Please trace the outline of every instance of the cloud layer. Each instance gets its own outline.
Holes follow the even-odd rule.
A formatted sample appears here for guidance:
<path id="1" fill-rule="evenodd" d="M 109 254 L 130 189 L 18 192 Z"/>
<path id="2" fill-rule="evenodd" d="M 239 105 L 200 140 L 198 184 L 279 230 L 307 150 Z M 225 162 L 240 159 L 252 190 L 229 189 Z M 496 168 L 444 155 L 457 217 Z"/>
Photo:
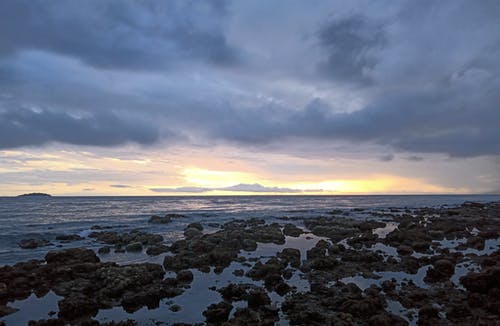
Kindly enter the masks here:
<path id="1" fill-rule="evenodd" d="M 498 108 L 500 83 L 500 28 L 500 6 L 497 1 L 381 2 L 377 4 L 361 1 L 311 4 L 256 1 L 250 4 L 240 1 L 88 1 L 81 3 L 62 1 L 20 1 L 0 2 L 0 149 L 43 145 L 54 142 L 95 146 L 116 146 L 131 142 L 143 145 L 177 143 L 186 146 L 212 146 L 216 144 L 232 144 L 263 149 L 279 144 L 285 152 L 299 142 L 305 142 L 327 157 L 319 143 L 347 142 L 355 146 L 381 146 L 387 152 L 410 152 L 410 161 L 424 153 L 436 153 L 457 157 L 500 156 L 500 112 Z"/>
<path id="2" fill-rule="evenodd" d="M 135 141 L 140 144 L 152 144 L 158 140 L 158 132 L 143 122 L 123 118 L 111 112 L 102 112 L 88 116 L 76 117 L 64 112 L 55 112 L 43 110 L 35 110 L 19 108 L 15 110 L 0 111 L 0 149 L 41 145 L 51 142 L 63 142 L 76 145 L 113 146 Z"/>
<path id="3" fill-rule="evenodd" d="M 213 187 L 215 188 L 207 187 L 187 187 L 165 188 L 151 188 L 150 190 L 154 192 L 161 193 L 204 193 L 212 191 L 235 192 L 258 193 L 295 193 L 318 192 L 322 190 L 302 190 L 290 188 L 276 187 L 269 187 L 256 183 L 254 184 L 237 184 L 232 186 L 224 187 Z"/>

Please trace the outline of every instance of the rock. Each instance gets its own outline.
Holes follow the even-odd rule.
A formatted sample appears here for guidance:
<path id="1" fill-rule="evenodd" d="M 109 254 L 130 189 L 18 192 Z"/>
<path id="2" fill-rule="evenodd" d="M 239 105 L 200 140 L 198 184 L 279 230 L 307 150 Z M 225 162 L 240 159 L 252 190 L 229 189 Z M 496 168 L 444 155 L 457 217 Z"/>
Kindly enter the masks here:
<path id="1" fill-rule="evenodd" d="M 268 243 L 283 244 L 285 243 L 285 238 L 278 224 L 273 224 L 269 225 L 264 225 L 253 228 L 253 239 L 258 242 Z"/>
<path id="2" fill-rule="evenodd" d="M 274 289 L 278 295 L 283 296 L 288 293 L 291 289 L 291 288 L 286 282 L 282 281 L 279 281 L 274 287 Z"/>
<path id="3" fill-rule="evenodd" d="M 176 277 L 177 281 L 181 282 L 182 283 L 190 283 L 192 282 L 194 277 L 192 272 L 189 270 L 182 270 L 177 272 L 177 276 Z"/>
<path id="4" fill-rule="evenodd" d="M 430 242 L 426 241 L 420 241 L 420 240 L 412 243 L 412 247 L 415 251 L 424 253 L 428 251 L 430 246 Z"/>
<path id="5" fill-rule="evenodd" d="M 0 317 L 3 317 L 16 312 L 20 310 L 19 309 L 4 305 L 0 305 Z"/>
<path id="6" fill-rule="evenodd" d="M 172 221 L 171 217 L 167 215 L 166 216 L 162 216 L 154 215 L 155 216 L 151 216 L 151 217 L 148 221 L 148 223 L 160 224 L 164 224 L 171 223 Z"/>
<path id="7" fill-rule="evenodd" d="M 262 306 L 269 305 L 271 302 L 271 300 L 267 293 L 263 290 L 263 289 L 260 288 L 252 290 L 248 293 L 248 306 L 253 309 L 256 309 Z"/>
<path id="8" fill-rule="evenodd" d="M 49 264 L 56 264 L 67 265 L 80 263 L 98 263 L 100 260 L 96 255 L 93 250 L 89 249 L 77 248 L 72 248 L 59 251 L 49 251 L 45 257 L 45 261 Z"/>
<path id="9" fill-rule="evenodd" d="M 142 243 L 140 242 L 135 242 L 126 246 L 126 248 L 125 248 L 127 252 L 141 252 L 143 249 Z"/>
<path id="10" fill-rule="evenodd" d="M 285 248 L 280 252 L 276 255 L 280 258 L 289 262 L 291 266 L 297 268 L 300 266 L 301 262 L 301 255 L 300 250 L 293 248 Z"/>
<path id="11" fill-rule="evenodd" d="M 434 262 L 432 267 L 428 269 L 425 278 L 424 276 L 424 281 L 428 283 L 441 282 L 448 280 L 454 274 L 455 266 L 450 260 L 444 259 L 439 259 Z"/>
<path id="12" fill-rule="evenodd" d="M 283 232 L 286 236 L 299 237 L 304 231 L 293 224 L 291 224 L 289 223 L 284 226 Z"/>
<path id="13" fill-rule="evenodd" d="M 397 253 L 401 255 L 411 255 L 413 253 L 413 249 L 409 246 L 403 245 L 401 245 L 397 247 Z"/>
<path id="14" fill-rule="evenodd" d="M 28 322 L 28 326 L 65 326 L 66 324 L 63 319 L 57 318 L 59 319 L 50 319 L 44 320 L 46 319 L 39 320 L 37 321 L 31 320 Z"/>
<path id="15" fill-rule="evenodd" d="M 202 234 L 202 232 L 196 228 L 187 228 L 184 232 L 185 237 L 188 239 L 189 239 L 201 236 Z"/>
<path id="16" fill-rule="evenodd" d="M 196 230 L 203 231 L 203 227 L 200 223 L 196 222 L 192 223 L 190 223 L 186 228 L 186 229 L 191 228 L 198 229 Z"/>
<path id="17" fill-rule="evenodd" d="M 109 229 L 113 228 L 110 226 L 106 226 L 94 225 L 89 229 L 94 230 L 98 230 Z"/>
<path id="18" fill-rule="evenodd" d="M 255 251 L 257 248 L 257 242 L 251 239 L 244 239 L 242 243 L 242 249 L 246 251 Z"/>
<path id="19" fill-rule="evenodd" d="M 476 292 L 486 294 L 491 290 L 500 288 L 500 267 L 494 267 L 478 273 L 470 273 L 460 278 L 461 284 L 468 290 L 472 292 Z"/>
<path id="20" fill-rule="evenodd" d="M 419 320 L 423 321 L 422 322 L 430 319 L 439 318 L 439 309 L 436 307 L 430 304 L 428 304 L 419 309 Z"/>
<path id="21" fill-rule="evenodd" d="M 242 277 L 244 274 L 244 270 L 242 269 L 238 269 L 233 271 L 233 275 L 240 277 Z"/>
<path id="22" fill-rule="evenodd" d="M 75 294 L 71 296 L 66 297 L 62 300 L 58 302 L 59 310 L 58 316 L 66 319 L 73 320 L 78 318 L 82 316 L 92 316 L 97 314 L 98 309 L 98 305 L 95 301 L 88 297 L 82 294 Z"/>
<path id="23" fill-rule="evenodd" d="M 24 239 L 20 241 L 18 245 L 23 249 L 34 249 L 40 247 L 49 246 L 53 245 L 50 241 L 43 239 Z"/>
<path id="24" fill-rule="evenodd" d="M 58 235 L 60 236 L 56 236 L 56 240 L 64 242 L 69 242 L 83 240 L 83 239 L 81 236 L 77 235 Z"/>
<path id="25" fill-rule="evenodd" d="M 63 297 L 59 303 L 59 317 L 64 319 L 65 324 L 79 324 L 79 320 L 84 320 L 94 315 L 100 309 L 108 309 L 114 306 L 121 306 L 128 312 L 133 312 L 145 306 L 151 309 L 158 306 L 162 298 L 171 297 L 181 294 L 185 285 L 175 279 L 169 280 L 164 280 L 165 272 L 161 265 L 147 263 L 128 265 L 119 265 L 109 262 L 101 263 L 93 251 L 89 249 L 73 248 L 59 251 L 50 251 L 46 256 L 46 264 L 42 261 L 35 260 L 10 266 L 0 267 L 0 299 L 9 302 L 26 298 L 33 293 L 41 297 L 51 290 L 57 295 Z M 48 323 L 42 322 L 46 325 L 54 324 L 52 320 Z M 187 279 L 186 275 L 180 279 Z"/>
<path id="26" fill-rule="evenodd" d="M 173 312 L 177 312 L 183 309 L 182 308 L 180 305 L 176 304 L 173 305 L 172 304 L 169 308 L 169 310 Z"/>
<path id="27" fill-rule="evenodd" d="M 368 324 L 371 326 L 405 326 L 409 324 L 407 321 L 400 317 L 390 313 L 383 312 L 373 316 L 368 320 Z"/>
<path id="28" fill-rule="evenodd" d="M 168 246 L 161 244 L 157 245 L 154 245 L 147 248 L 146 253 L 147 254 L 151 256 L 156 256 L 169 251 L 170 248 Z"/>
<path id="29" fill-rule="evenodd" d="M 230 304 L 223 301 L 222 301 L 217 304 L 210 304 L 204 312 L 203 310 L 203 315 L 206 319 L 207 324 L 208 323 L 212 323 L 219 324 L 227 321 L 230 313 L 233 308 L 234 307 Z"/>
<path id="30" fill-rule="evenodd" d="M 106 231 L 94 232 L 89 235 L 90 238 L 94 238 L 101 242 L 108 244 L 112 244 L 116 246 L 126 246 L 133 243 L 138 242 L 142 243 L 144 245 L 154 245 L 162 242 L 163 238 L 161 235 L 148 233 L 137 230 L 134 230 L 127 233 L 119 234 L 116 232 Z"/>
<path id="31" fill-rule="evenodd" d="M 111 250 L 111 247 L 107 246 L 106 246 L 99 248 L 98 251 L 99 254 L 109 254 Z"/>
<path id="32" fill-rule="evenodd" d="M 466 247 L 475 249 L 480 250 L 484 250 L 485 246 L 485 239 L 479 236 L 475 236 L 477 237 L 472 237 L 468 238 L 466 243 Z"/>
<path id="33" fill-rule="evenodd" d="M 101 242 L 108 244 L 120 244 L 122 243 L 122 239 L 120 235 L 119 236 L 117 232 L 107 231 L 101 231 L 97 232 L 92 232 L 89 236 L 90 238 L 94 238 Z"/>

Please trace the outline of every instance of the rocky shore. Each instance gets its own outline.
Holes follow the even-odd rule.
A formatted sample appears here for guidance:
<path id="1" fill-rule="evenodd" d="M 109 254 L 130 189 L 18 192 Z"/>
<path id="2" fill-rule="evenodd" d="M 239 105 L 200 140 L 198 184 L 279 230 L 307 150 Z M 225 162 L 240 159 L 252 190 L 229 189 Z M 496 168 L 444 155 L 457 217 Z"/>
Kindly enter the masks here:
<path id="1" fill-rule="evenodd" d="M 49 291 L 60 297 L 56 311 L 47 311 L 47 318 L 29 321 L 29 325 L 136 325 L 135 313 L 139 311 L 155 311 L 165 318 L 155 318 L 154 324 L 184 324 L 183 319 L 175 317 L 190 307 L 178 304 L 176 300 L 193 294 L 192 288 L 203 289 L 211 301 L 204 302 L 198 323 L 212 325 L 272 325 L 276 324 L 311 325 L 497 325 L 500 317 L 500 203 L 483 204 L 467 202 L 458 207 L 409 209 L 394 208 L 365 212 L 353 210 L 334 210 L 325 215 L 306 219 L 282 217 L 278 222 L 267 222 L 261 219 L 236 220 L 220 225 L 204 225 L 202 220 L 188 224 L 184 230 L 184 238 L 167 244 L 161 235 L 136 230 L 121 232 L 97 227 L 87 236 L 100 244 L 100 249 L 74 248 L 48 252 L 43 260 L 33 260 L 0 267 L 0 325 L 9 324 L 9 317 L 19 313 L 13 304 L 34 295 L 42 299 Z M 149 262 L 121 265 L 102 259 L 107 256 L 125 252 L 140 253 L 162 260 L 162 264 Z M 124 309 L 120 319 L 105 321 L 98 319 L 99 312 L 117 308 Z M 150 223 L 167 224 L 186 216 L 172 214 L 151 217 Z M 25 239 L 18 244 L 27 250 L 48 245 L 45 240 Z M 69 242 L 80 240 L 78 235 L 65 235 L 56 240 Z M 232 275 L 224 281 L 211 283 L 215 278 L 227 274 Z"/>

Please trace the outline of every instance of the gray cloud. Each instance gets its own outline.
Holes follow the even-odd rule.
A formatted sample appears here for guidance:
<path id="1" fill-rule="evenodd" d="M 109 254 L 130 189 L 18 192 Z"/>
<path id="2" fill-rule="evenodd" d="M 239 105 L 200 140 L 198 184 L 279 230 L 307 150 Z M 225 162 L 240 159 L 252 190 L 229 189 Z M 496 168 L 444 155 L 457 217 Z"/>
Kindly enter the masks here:
<path id="1" fill-rule="evenodd" d="M 122 184 L 113 184 L 108 186 L 111 186 L 109 187 L 116 188 L 130 188 L 133 186 Z"/>
<path id="2" fill-rule="evenodd" d="M 385 42 L 385 38 L 382 26 L 370 21 L 359 15 L 349 17 L 335 20 L 322 27 L 319 33 L 320 44 L 327 52 L 327 59 L 318 66 L 320 73 L 342 82 L 352 82 L 364 84 L 368 84 L 372 81 L 369 75 L 370 71 L 374 68 L 378 61 L 376 50 L 381 49 Z"/>
<path id="3" fill-rule="evenodd" d="M 23 50 L 38 49 L 76 57 L 87 63 L 97 67 L 131 69 L 156 69 L 169 66 L 178 61 L 200 60 L 218 64 L 232 64 L 236 59 L 236 52 L 227 43 L 220 24 L 226 12 L 225 1 L 129 1 L 103 1 L 93 0 L 81 2 L 61 1 L 20 0 L 18 1 L 1 1 L 0 6 L 0 55 L 10 55 Z"/>
<path id="4" fill-rule="evenodd" d="M 421 156 L 412 155 L 405 158 L 409 161 L 420 162 L 424 160 L 425 159 Z"/>
<path id="5" fill-rule="evenodd" d="M 0 108 L 0 149 L 11 148 L 26 146 L 41 145 L 51 142 L 60 142 L 78 145 L 114 146 L 130 142 L 135 142 L 141 144 L 151 144 L 158 140 L 159 134 L 158 130 L 142 121 L 130 118 L 121 117 L 111 112 L 104 112 L 75 116 L 68 113 L 43 110 L 37 110 L 21 108 L 13 109 L 4 109 Z"/>
<path id="6" fill-rule="evenodd" d="M 217 189 L 213 188 L 193 187 L 178 187 L 174 188 L 150 188 L 150 191 L 161 193 L 201 193 L 208 192 Z"/>
<path id="7" fill-rule="evenodd" d="M 320 190 L 307 190 L 305 191 L 297 189 L 290 188 L 274 187 L 267 187 L 256 183 L 254 184 L 239 184 L 231 186 L 225 187 L 216 188 L 204 187 L 188 187 L 166 188 L 150 188 L 150 190 L 154 192 L 165 193 L 177 193 L 181 192 L 190 193 L 201 193 L 213 191 L 243 192 L 262 193 L 297 193 L 322 191 Z"/>
<path id="8" fill-rule="evenodd" d="M 382 155 L 380 158 L 381 161 L 388 162 L 394 160 L 394 155 L 392 154 L 385 154 L 387 155 Z"/>
<path id="9" fill-rule="evenodd" d="M 468 1 L 401 2 L 387 10 L 381 6 L 362 6 L 358 4 L 332 3 L 328 9 L 306 5 L 288 6 L 282 10 L 296 10 L 293 22 L 273 15 L 270 26 L 279 24 L 282 28 L 272 31 L 273 38 L 261 44 L 262 31 L 242 30 L 241 21 L 233 21 L 230 27 L 220 22 L 234 14 L 225 2 L 147 2 L 89 1 L 84 3 L 27 1 L 0 2 L 0 85 L 4 96 L 13 98 L 0 112 L 0 149 L 43 144 L 54 141 L 80 145 L 109 146 L 131 142 L 151 144 L 164 139 L 160 135 L 172 136 L 171 130 L 185 137 L 176 139 L 191 144 L 211 146 L 218 142 L 236 143 L 259 148 L 277 144 L 285 151 L 299 140 L 328 157 L 336 154 L 322 151 L 317 144 L 323 142 L 347 141 L 353 146 L 379 144 L 388 152 L 443 153 L 455 157 L 500 155 L 499 103 L 500 99 L 500 32 L 497 27 L 500 8 L 497 1 L 483 1 L 479 4 Z M 272 55 L 276 49 L 307 54 L 309 43 L 304 38 L 309 32 L 323 56 L 293 56 L 294 64 L 312 72 L 304 77 Z M 213 63 L 230 64 L 238 52 L 251 56 L 252 67 L 240 65 L 229 71 Z M 84 63 L 77 65 L 53 54 L 22 52 L 31 48 L 78 58 Z M 337 102 L 338 94 L 360 104 L 348 110 Z M 255 12 L 247 12 L 251 27 L 262 18 Z M 260 45 L 264 54 L 255 49 L 245 52 L 246 43 Z M 158 74 L 156 70 L 170 65 L 176 69 Z M 115 75 L 103 68 L 121 68 L 121 74 Z M 36 111 L 17 107 L 43 107 L 51 110 Z M 294 95 L 299 92 L 306 94 L 297 101 Z M 284 84 L 277 92 L 273 86 Z"/>
<path id="10" fill-rule="evenodd" d="M 248 192 L 271 192 L 290 193 L 294 193 L 303 192 L 300 190 L 290 188 L 272 187 L 266 187 L 256 183 L 254 184 L 240 184 L 220 189 L 221 190 L 227 191 Z"/>

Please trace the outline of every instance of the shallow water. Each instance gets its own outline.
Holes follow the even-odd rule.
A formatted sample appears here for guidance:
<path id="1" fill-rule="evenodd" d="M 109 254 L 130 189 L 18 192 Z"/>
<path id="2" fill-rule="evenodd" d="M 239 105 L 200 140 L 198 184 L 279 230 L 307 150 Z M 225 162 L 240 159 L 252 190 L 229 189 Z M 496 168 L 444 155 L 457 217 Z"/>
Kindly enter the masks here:
<path id="1" fill-rule="evenodd" d="M 0 266 L 34 258 L 43 258 L 48 250 L 83 246 L 96 249 L 103 245 L 88 237 L 93 225 L 110 226 L 112 230 L 121 232 L 138 229 L 163 235 L 167 244 L 183 238 L 183 230 L 187 224 L 198 220 L 205 226 L 205 232 L 214 232 L 218 228 L 208 227 L 209 223 L 224 223 L 230 220 L 254 217 L 262 218 L 269 222 L 288 223 L 281 218 L 287 215 L 296 225 L 302 218 L 327 216 L 362 218 L 371 217 L 372 212 L 383 214 L 399 214 L 390 207 L 454 206 L 468 200 L 485 202 L 500 200 L 499 196 L 286 196 L 256 197 L 104 197 L 86 198 L 82 197 L 68 198 L 0 198 Z M 263 281 L 254 281 L 245 276 L 237 277 L 232 272 L 237 269 L 248 271 L 249 267 L 244 264 L 234 262 L 220 274 L 199 272 L 193 269 L 194 280 L 183 294 L 174 298 L 162 300 L 156 309 L 143 308 L 133 313 L 128 313 L 120 307 L 100 311 L 95 318 L 100 321 L 135 319 L 142 325 L 156 325 L 158 321 L 195 323 L 204 321 L 202 313 L 208 305 L 222 301 L 219 293 L 208 288 L 214 285 L 219 288 L 231 283 L 247 283 L 263 286 Z M 13 302 L 8 305 L 22 310 L 1 319 L 9 325 L 22 325 L 33 319 L 47 319 L 50 311 L 57 312 L 57 302 L 60 298 L 52 292 L 38 299 L 34 294 L 26 299 Z M 297 238 L 287 237 L 284 245 L 259 243 L 256 252 L 242 251 L 240 255 L 246 258 L 257 258 L 263 262 L 283 249 L 288 247 L 300 249 L 302 258 L 306 259 L 306 251 L 313 247 L 322 238 L 309 234 L 303 234 Z M 385 280 L 396 279 L 399 284 L 404 280 L 412 280 L 418 287 L 429 288 L 423 280 L 429 265 L 420 268 L 416 274 L 396 272 L 378 272 L 379 279 L 371 279 L 360 276 L 347 277 L 340 280 L 345 283 L 353 282 L 363 290 L 374 284 L 379 285 Z M 99 255 L 101 261 L 111 261 L 121 264 L 150 262 L 162 264 L 165 254 L 150 258 L 144 251 L 137 253 L 112 253 Z M 17 246 L 18 241 L 27 238 L 43 238 L 51 241 L 54 245 L 25 251 Z M 165 225 L 149 224 L 147 219 L 154 214 L 162 215 L 167 213 L 179 213 L 187 216 Z M 460 289 L 459 278 L 478 267 L 469 261 L 457 265 L 451 281 Z M 300 292 L 309 291 L 309 282 L 301 277 L 301 272 L 297 270 L 288 282 Z M 484 251 L 469 249 L 461 252 L 480 255 L 492 252 L 500 247 L 500 239 L 487 241 Z M 379 243 L 367 249 L 381 252 L 386 259 L 390 257 L 399 258 L 395 248 Z M 56 242 L 55 237 L 61 234 L 79 234 L 84 240 L 67 243 Z M 437 241 L 439 247 L 454 250 L 464 239 Z M 384 227 L 372 231 L 382 238 L 397 227 L 397 223 L 390 222 Z M 403 311 L 398 301 L 389 302 L 388 310 L 403 316 L 410 311 Z M 275 292 L 269 292 L 272 302 L 278 306 L 285 300 Z M 176 313 L 168 309 L 175 303 L 183 308 Z M 246 302 L 234 302 L 233 315 L 237 307 L 245 307 Z M 406 318 L 413 325 L 416 319 Z M 286 319 L 279 321 L 286 324 Z"/>
<path id="2" fill-rule="evenodd" d="M 58 234 L 79 234 L 84 236 L 89 234 L 91 226 L 95 225 L 119 227 L 125 231 L 137 228 L 162 234 L 168 242 L 173 242 L 182 236 L 181 230 L 189 223 L 195 221 L 222 223 L 231 219 L 257 217 L 269 220 L 285 216 L 292 217 L 307 217 L 323 215 L 338 209 L 352 217 L 367 217 L 371 211 L 391 212 L 390 207 L 434 207 L 446 205 L 458 205 L 465 201 L 475 201 L 484 202 L 500 200 L 500 195 L 438 195 L 433 196 L 221 196 L 201 197 L 197 196 L 181 197 L 61 197 L 43 198 L 29 197 L 25 198 L 7 197 L 0 197 L 0 265 L 9 264 L 33 258 L 42 258 L 47 251 L 60 245 L 64 247 L 79 246 L 92 246 L 93 241 L 87 240 L 70 244 L 62 244 L 55 241 L 53 246 L 29 250 L 20 249 L 17 244 L 21 239 L 32 238 L 42 238 L 53 241 Z M 152 214 L 161 214 L 174 213 L 186 214 L 188 218 L 178 219 L 168 225 L 152 225 L 146 222 Z M 353 211 L 354 208 L 362 208 L 367 211 Z"/>

